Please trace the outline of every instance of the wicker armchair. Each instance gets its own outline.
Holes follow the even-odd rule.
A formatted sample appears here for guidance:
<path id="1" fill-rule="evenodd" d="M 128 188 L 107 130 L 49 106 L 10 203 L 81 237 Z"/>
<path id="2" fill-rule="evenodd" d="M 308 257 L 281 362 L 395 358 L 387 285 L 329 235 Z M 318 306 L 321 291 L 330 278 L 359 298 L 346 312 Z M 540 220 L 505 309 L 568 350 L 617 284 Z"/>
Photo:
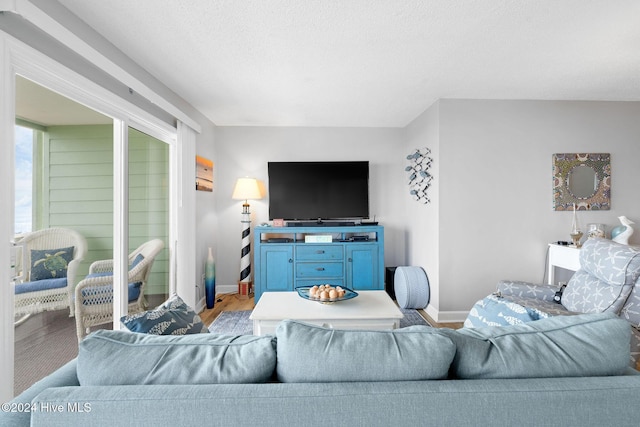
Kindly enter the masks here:
<path id="1" fill-rule="evenodd" d="M 89 274 L 75 288 L 75 312 L 78 341 L 82 340 L 90 331 L 90 327 L 113 322 L 113 260 L 100 260 L 91 264 Z M 144 298 L 144 288 L 146 284 L 155 258 L 164 247 L 163 240 L 155 239 L 143 244 L 129 255 L 128 288 L 129 293 L 128 308 L 128 313 L 136 313 L 146 309 L 146 302 Z"/>
<path id="2" fill-rule="evenodd" d="M 15 301 L 14 308 L 16 317 L 28 317 L 28 315 L 50 310 L 58 310 L 68 308 L 70 312 L 70 316 L 74 316 L 73 293 L 78 268 L 87 253 L 87 243 L 85 238 L 74 230 L 63 228 L 48 228 L 24 234 L 16 238 L 14 242 L 17 248 L 16 257 Z M 69 252 L 62 257 L 58 256 L 61 249 L 73 247 L 71 258 L 67 257 Z M 41 278 L 41 273 L 36 270 L 39 266 L 46 269 L 45 273 L 51 274 L 52 278 Z M 44 258 L 32 259 L 32 254 L 38 254 L 31 251 L 40 251 Z"/>

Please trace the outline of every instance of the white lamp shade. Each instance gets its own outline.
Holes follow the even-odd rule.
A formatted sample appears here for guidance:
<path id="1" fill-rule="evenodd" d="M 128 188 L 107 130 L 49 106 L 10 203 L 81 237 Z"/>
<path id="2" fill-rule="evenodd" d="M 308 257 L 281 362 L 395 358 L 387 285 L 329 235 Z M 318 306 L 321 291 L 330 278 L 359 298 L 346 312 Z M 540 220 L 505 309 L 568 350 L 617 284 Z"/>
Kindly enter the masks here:
<path id="1" fill-rule="evenodd" d="M 257 199 L 261 199 L 262 197 L 258 183 L 256 179 L 252 178 L 239 178 L 237 181 L 232 195 L 232 199 L 239 200 Z"/>

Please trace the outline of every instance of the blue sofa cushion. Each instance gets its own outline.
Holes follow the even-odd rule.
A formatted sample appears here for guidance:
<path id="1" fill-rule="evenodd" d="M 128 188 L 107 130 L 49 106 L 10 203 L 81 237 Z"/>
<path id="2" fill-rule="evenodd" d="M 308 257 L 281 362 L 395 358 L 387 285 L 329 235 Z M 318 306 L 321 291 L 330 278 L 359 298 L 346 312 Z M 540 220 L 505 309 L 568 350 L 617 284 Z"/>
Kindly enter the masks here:
<path id="1" fill-rule="evenodd" d="M 182 300 L 179 296 L 175 295 L 159 306 L 155 309 L 122 317 L 121 322 L 130 330 L 135 332 L 158 335 L 181 335 L 201 333 L 209 333 L 208 329 L 197 313 Z"/>
<path id="2" fill-rule="evenodd" d="M 187 385 L 202 384 L 260 383 L 268 381 L 272 377 L 276 364 L 275 345 L 271 336 L 231 336 L 215 334 L 198 334 L 178 336 L 165 336 L 138 334 L 125 331 L 98 330 L 85 338 L 79 345 L 77 372 L 80 385 L 120 385 L 183 384 Z"/>
<path id="3" fill-rule="evenodd" d="M 30 281 L 36 281 L 40 280 L 67 277 L 67 273 L 68 263 L 73 260 L 74 246 L 55 249 L 39 250 L 31 249 Z"/>
<path id="4" fill-rule="evenodd" d="M 435 379 L 442 379 L 447 377 L 449 367 L 455 353 L 455 347 L 451 340 L 430 327 L 414 327 L 407 330 L 401 329 L 389 331 L 337 330 L 306 324 L 298 321 L 284 320 L 276 330 L 278 363 L 277 364 L 277 377 L 280 382 L 341 382 L 364 381 L 403 381 Z"/>
<path id="5" fill-rule="evenodd" d="M 49 279 L 44 279 L 35 281 L 16 284 L 15 289 L 15 295 L 24 293 L 40 291 L 67 287 L 67 280 L 66 276 L 61 278 Z"/>
<path id="6" fill-rule="evenodd" d="M 513 378 L 535 378 L 620 375 L 628 368 L 630 353 L 630 324 L 611 313 L 600 313 L 568 316 L 556 316 L 519 325 L 452 330 L 447 329 L 440 330 L 448 335 L 456 345 L 457 349 L 451 368 L 452 377 L 468 379 Z"/>

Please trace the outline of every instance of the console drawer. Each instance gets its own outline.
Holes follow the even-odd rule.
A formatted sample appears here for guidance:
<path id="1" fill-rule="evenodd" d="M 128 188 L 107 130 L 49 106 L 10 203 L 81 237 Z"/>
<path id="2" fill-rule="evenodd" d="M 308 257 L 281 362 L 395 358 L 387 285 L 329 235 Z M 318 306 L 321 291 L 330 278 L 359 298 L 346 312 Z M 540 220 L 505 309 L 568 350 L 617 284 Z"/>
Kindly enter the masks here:
<path id="1" fill-rule="evenodd" d="M 342 260 L 344 256 L 343 253 L 343 245 L 324 245 L 306 244 L 296 246 L 296 260 L 301 261 L 310 261 L 333 260 Z"/>
<path id="2" fill-rule="evenodd" d="M 313 278 L 336 277 L 342 277 L 344 273 L 343 262 L 327 262 L 323 263 L 317 262 L 304 262 L 302 263 L 297 263 L 295 268 L 296 272 L 296 278 Z"/>

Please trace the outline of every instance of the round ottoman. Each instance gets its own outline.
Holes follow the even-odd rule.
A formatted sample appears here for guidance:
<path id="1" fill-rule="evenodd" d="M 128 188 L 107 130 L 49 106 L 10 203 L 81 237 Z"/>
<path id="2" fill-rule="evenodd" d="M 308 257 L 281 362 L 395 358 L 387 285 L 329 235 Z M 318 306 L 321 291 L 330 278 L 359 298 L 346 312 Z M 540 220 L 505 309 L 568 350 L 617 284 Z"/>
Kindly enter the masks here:
<path id="1" fill-rule="evenodd" d="M 404 266 L 402 267 L 397 267 L 394 276 L 394 284 L 396 299 L 400 307 L 405 308 L 420 309 L 424 309 L 427 305 L 429 301 L 429 283 L 428 278 L 425 272 L 421 267 Z"/>

